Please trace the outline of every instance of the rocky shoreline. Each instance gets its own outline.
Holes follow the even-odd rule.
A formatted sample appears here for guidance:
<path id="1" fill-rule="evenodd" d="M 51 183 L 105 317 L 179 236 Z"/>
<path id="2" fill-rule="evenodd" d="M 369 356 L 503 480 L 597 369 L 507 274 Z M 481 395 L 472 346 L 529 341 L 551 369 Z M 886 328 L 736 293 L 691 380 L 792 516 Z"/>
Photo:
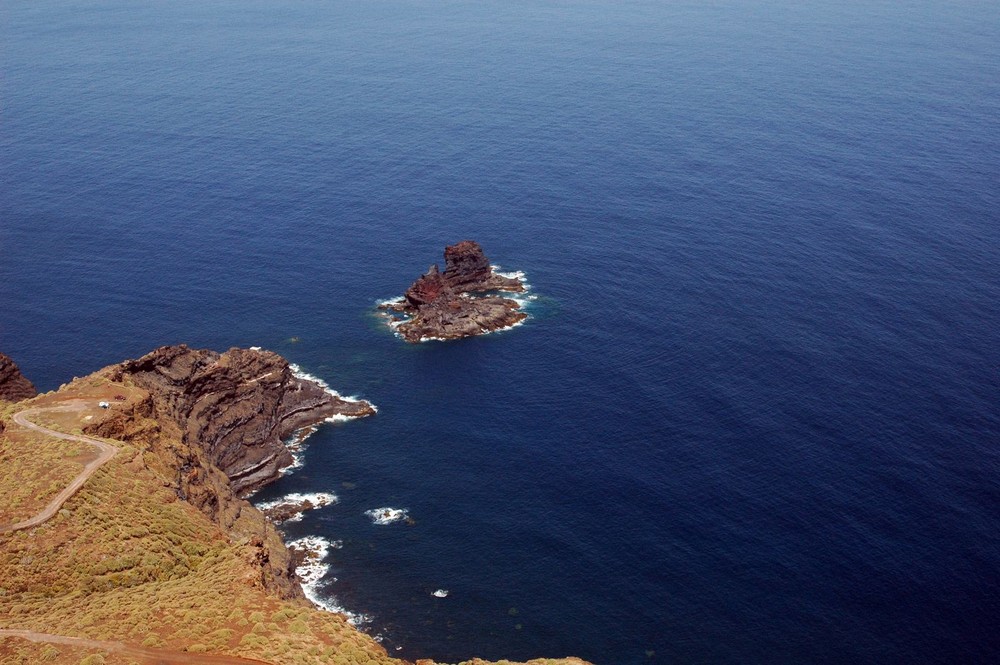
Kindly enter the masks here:
<path id="1" fill-rule="evenodd" d="M 303 511 L 337 502 L 335 494 L 290 495 L 257 509 L 242 497 L 276 479 L 293 459 L 284 440 L 297 432 L 304 434 L 324 420 L 370 416 L 377 411 L 371 403 L 338 395 L 320 380 L 309 380 L 279 355 L 258 349 L 231 349 L 224 353 L 178 346 L 162 347 L 140 358 L 113 365 L 37 398 L 48 405 L 92 403 L 91 412 L 83 421 L 82 430 L 87 435 L 111 439 L 123 446 L 109 473 L 120 483 L 139 484 L 162 505 L 187 504 L 192 515 L 200 514 L 218 527 L 224 538 L 185 545 L 191 553 L 214 548 L 219 552 L 205 561 L 222 562 L 224 547 L 236 557 L 230 565 L 243 572 L 220 580 L 220 589 L 203 589 L 206 594 L 254 589 L 263 602 L 287 603 L 272 618 L 295 615 L 296 608 L 317 606 L 337 614 L 318 613 L 357 626 L 366 618 L 329 605 L 315 594 L 315 584 L 326 570 L 325 555 L 340 544 L 312 537 L 286 543 L 276 524 L 298 518 Z M 356 631 L 344 641 L 343 663 L 360 654 L 361 662 L 406 664 L 392 658 L 369 636 Z M 0 377 L 2 395 L 26 394 L 25 381 L 11 361 Z M 126 517 L 139 521 L 128 526 L 136 534 L 145 534 L 162 509 Z M 260 633 L 272 634 L 269 623 L 236 628 L 254 629 L 240 640 L 240 645 L 262 645 Z M 187 531 L 167 534 L 180 543 L 197 537 L 189 526 Z M 578 658 L 543 662 L 585 665 Z M 322 616 L 311 616 L 318 627 L 328 625 Z M 295 627 L 295 631 L 310 631 L 308 622 Z M 72 511 L 61 511 L 63 519 L 73 520 Z M 229 624 L 212 635 L 232 632 Z M 151 565 L 157 558 L 135 558 Z M 155 577 L 158 573 L 152 569 L 142 574 Z"/>
<path id="2" fill-rule="evenodd" d="M 516 300 L 492 294 L 497 292 L 522 293 L 527 289 L 521 280 L 498 273 L 486 257 L 479 243 L 467 240 L 445 248 L 445 269 L 442 273 L 436 263 L 412 284 L 401 299 L 379 305 L 379 309 L 387 313 L 390 327 L 405 340 L 412 343 L 433 339 L 445 340 L 469 337 L 512 327 L 527 318 Z"/>
<path id="3" fill-rule="evenodd" d="M 345 398 L 317 382 L 300 377 L 283 357 L 267 350 L 234 348 L 222 353 L 179 345 L 161 347 L 140 358 L 113 365 L 96 374 L 139 395 L 114 404 L 83 430 L 88 434 L 134 443 L 150 454 L 142 457 L 174 490 L 178 498 L 196 507 L 237 538 L 247 538 L 259 565 L 261 585 L 286 598 L 304 598 L 294 558 L 274 524 L 243 498 L 281 476 L 295 461 L 285 440 L 334 417 L 355 418 L 373 415 L 377 409 L 367 401 Z"/>
<path id="4" fill-rule="evenodd" d="M 136 360 L 129 360 L 113 368 L 106 374 L 113 382 L 127 381 L 150 392 L 158 414 L 171 418 L 181 429 L 183 441 L 189 444 L 196 443 L 207 452 L 212 462 L 230 478 L 234 492 L 245 495 L 278 478 L 282 469 L 293 464 L 294 459 L 283 441 L 295 432 L 338 416 L 354 418 L 372 415 L 377 411 L 369 402 L 344 398 L 314 381 L 300 378 L 284 358 L 270 351 L 234 348 L 221 354 L 208 350 L 193 350 L 184 345 L 160 348 Z"/>

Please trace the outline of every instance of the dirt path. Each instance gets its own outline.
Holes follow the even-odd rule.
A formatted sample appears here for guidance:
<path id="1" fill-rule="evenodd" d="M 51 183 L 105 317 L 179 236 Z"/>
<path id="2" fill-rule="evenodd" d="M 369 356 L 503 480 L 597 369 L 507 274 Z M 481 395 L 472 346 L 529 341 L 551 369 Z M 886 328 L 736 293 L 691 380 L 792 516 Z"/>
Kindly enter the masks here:
<path id="1" fill-rule="evenodd" d="M 224 665 L 271 665 L 265 661 L 230 656 L 181 652 L 132 646 L 118 642 L 95 640 L 42 633 L 26 630 L 0 629 L 0 637 L 15 637 L 38 643 L 60 644 L 73 647 L 100 649 L 107 652 L 116 653 L 159 665 L 186 665 L 202 663 Z"/>
<path id="2" fill-rule="evenodd" d="M 9 526 L 0 526 L 0 534 L 35 527 L 51 518 L 61 509 L 65 502 L 79 490 L 97 469 L 113 457 L 119 449 L 103 441 L 89 437 L 64 433 L 43 427 L 28 420 L 28 416 L 49 412 L 81 411 L 87 408 L 87 401 L 75 400 L 59 406 L 27 409 L 19 412 L 13 416 L 13 421 L 20 426 L 60 439 L 85 443 L 97 449 L 99 454 L 95 459 L 86 464 L 83 470 L 73 479 L 69 485 L 56 495 L 44 509 L 30 518 Z"/>
<path id="3" fill-rule="evenodd" d="M 73 647 L 98 649 L 138 659 L 146 663 L 158 665 L 189 665 L 201 663 L 223 665 L 271 665 L 264 661 L 231 656 L 181 652 L 127 645 L 120 642 L 96 640 L 15 629 L 0 629 L 0 638 L 13 637 L 39 643 L 59 644 Z M 39 425 L 29 420 L 29 416 L 50 412 L 82 411 L 88 408 L 88 401 L 74 400 L 58 406 L 27 409 L 14 415 L 13 420 L 20 426 L 60 439 L 84 443 L 97 449 L 99 455 L 87 464 L 81 472 L 41 511 L 32 517 L 16 524 L 0 528 L 0 533 L 16 531 L 37 526 L 54 516 L 69 498 L 73 496 L 99 468 L 117 453 L 118 448 L 98 439 L 56 431 Z"/>

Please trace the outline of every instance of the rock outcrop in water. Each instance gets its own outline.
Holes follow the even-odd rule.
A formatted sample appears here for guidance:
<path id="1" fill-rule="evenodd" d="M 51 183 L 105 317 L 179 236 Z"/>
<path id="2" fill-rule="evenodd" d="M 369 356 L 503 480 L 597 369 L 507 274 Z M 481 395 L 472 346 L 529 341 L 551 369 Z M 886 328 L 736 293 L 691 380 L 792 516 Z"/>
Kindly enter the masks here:
<path id="1" fill-rule="evenodd" d="M 0 400 L 12 402 L 28 399 L 37 395 L 37 391 L 34 386 L 27 378 L 23 376 L 18 367 L 10 357 L 0 352 Z"/>
<path id="2" fill-rule="evenodd" d="M 407 342 L 418 342 L 425 339 L 453 339 L 477 335 L 509 327 L 523 320 L 527 317 L 515 300 L 494 295 L 472 295 L 493 292 L 525 292 L 525 287 L 520 280 L 499 274 L 494 270 L 479 244 L 473 241 L 464 241 L 445 248 L 445 269 L 442 273 L 436 264 L 414 282 L 401 300 L 381 305 L 381 309 L 408 317 L 402 320 L 394 319 L 398 332 Z"/>
<path id="3" fill-rule="evenodd" d="M 283 440 L 296 430 L 336 415 L 359 417 L 375 414 L 374 407 L 368 402 L 337 397 L 316 383 L 296 377 L 285 360 L 274 352 L 234 348 L 222 354 L 208 350 L 196 350 L 180 345 L 162 347 L 138 359 L 124 362 L 112 369 L 108 377 L 115 381 L 128 381 L 148 391 L 158 420 L 165 416 L 178 425 L 184 443 L 196 444 L 207 453 L 211 462 L 228 476 L 235 493 L 252 491 L 278 477 L 280 469 L 294 462 Z"/>

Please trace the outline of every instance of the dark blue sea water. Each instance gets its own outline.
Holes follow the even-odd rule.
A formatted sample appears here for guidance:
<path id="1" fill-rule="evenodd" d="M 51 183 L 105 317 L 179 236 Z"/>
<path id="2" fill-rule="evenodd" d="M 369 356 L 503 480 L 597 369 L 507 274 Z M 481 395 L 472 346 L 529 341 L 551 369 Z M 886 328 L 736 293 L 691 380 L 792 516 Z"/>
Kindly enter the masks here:
<path id="1" fill-rule="evenodd" d="M 325 594 L 364 615 L 392 654 L 446 660 L 576 654 L 601 664 L 997 662 L 1000 649 L 1000 4 L 985 1 L 875 0 L 870 2 L 526 0 L 4 1 L 0 10 L 0 345 L 43 390 L 168 342 L 215 348 L 258 345 L 276 350 L 345 393 L 363 395 L 381 407 L 376 418 L 325 427 L 310 440 L 305 467 L 260 495 L 327 490 L 341 498 L 287 529 L 337 540 Z M 454 241 L 480 240 L 493 262 L 525 272 L 537 298 L 526 326 L 480 339 L 410 346 L 393 337 L 371 313 L 376 300 L 397 295 Z M 362 513 L 378 506 L 406 507 L 416 523 L 376 526 Z"/>

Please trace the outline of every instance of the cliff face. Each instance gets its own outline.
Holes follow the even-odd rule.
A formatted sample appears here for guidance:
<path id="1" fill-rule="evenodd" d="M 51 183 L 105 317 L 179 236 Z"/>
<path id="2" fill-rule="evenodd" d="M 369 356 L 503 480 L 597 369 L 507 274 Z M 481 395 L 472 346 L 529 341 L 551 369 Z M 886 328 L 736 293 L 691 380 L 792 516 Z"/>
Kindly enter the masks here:
<path id="1" fill-rule="evenodd" d="M 22 375 L 18 367 L 10 357 L 0 352 L 0 400 L 15 402 L 37 396 L 37 391 L 32 383 Z"/>
<path id="2" fill-rule="evenodd" d="M 474 291 L 496 289 L 523 290 L 522 286 L 515 280 L 494 274 L 490 263 L 479 244 L 473 241 L 466 240 L 445 248 L 445 257 L 446 267 L 443 275 L 446 282 L 452 289 L 459 291 Z"/>
<path id="3" fill-rule="evenodd" d="M 182 500 L 194 506 L 226 530 L 233 539 L 246 541 L 249 560 L 260 573 L 256 584 L 283 598 L 304 598 L 294 571 L 295 563 L 275 527 L 238 495 L 276 479 L 282 467 L 293 461 L 282 440 L 298 428 L 315 424 L 332 415 L 363 416 L 376 412 L 369 402 L 340 399 L 314 383 L 294 376 L 286 360 L 269 351 L 234 349 L 221 354 L 208 350 L 195 350 L 182 345 L 163 347 L 140 358 L 106 368 L 99 373 L 122 388 L 124 400 L 114 403 L 100 418 L 83 428 L 88 434 L 134 443 L 142 452 L 132 463 L 151 471 Z"/>
<path id="4" fill-rule="evenodd" d="M 417 279 L 405 293 L 404 297 L 408 304 L 416 309 L 430 304 L 442 297 L 448 297 L 452 295 L 451 289 L 446 283 L 436 264 L 430 267 L 426 273 Z"/>
<path id="5" fill-rule="evenodd" d="M 196 444 L 205 451 L 210 461 L 227 475 L 235 492 L 242 493 L 255 489 L 278 477 L 281 468 L 292 463 L 292 458 L 282 441 L 298 428 L 317 423 L 333 415 L 358 417 L 374 414 L 374 408 L 367 402 L 346 400 L 330 394 L 317 384 L 295 377 L 284 359 L 272 352 L 234 348 L 223 354 L 208 350 L 196 350 L 180 345 L 160 348 L 136 360 L 127 361 L 111 369 L 108 376 L 114 381 L 127 381 L 150 392 L 156 419 L 169 418 L 180 429 L 182 442 L 188 445 Z"/>
<path id="6" fill-rule="evenodd" d="M 339 399 L 314 383 L 294 377 L 286 361 L 271 352 L 234 349 L 222 354 L 169 346 L 65 384 L 59 391 L 39 398 L 34 405 L 70 411 L 60 426 L 115 440 L 118 453 L 48 522 L 34 530 L 29 538 L 0 539 L 0 570 L 4 570 L 0 626 L 43 633 L 105 639 L 130 645 L 154 646 L 159 654 L 187 652 L 232 653 L 270 663 L 357 663 L 405 665 L 409 662 L 390 658 L 381 645 L 349 624 L 344 616 L 314 609 L 305 597 L 294 570 L 295 561 L 274 525 L 233 490 L 237 486 L 215 463 L 220 459 L 243 480 L 267 458 L 280 459 L 281 438 L 291 431 L 337 413 L 361 416 L 375 411 L 370 404 Z M 531 661 L 530 665 L 588 665 L 576 659 Z M 33 651 L 23 662 L 52 660 L 50 649 Z M 81 662 L 60 644 L 56 662 Z M 13 455 L 33 455 L 33 446 L 11 446 Z M 183 654 L 176 662 L 201 662 L 200 656 Z M 111 401 L 110 408 L 98 409 L 98 401 Z M 7 645 L 0 635 L 0 661 Z M 245 438 L 249 453 L 239 454 Z M 467 665 L 491 665 L 476 659 Z"/>

